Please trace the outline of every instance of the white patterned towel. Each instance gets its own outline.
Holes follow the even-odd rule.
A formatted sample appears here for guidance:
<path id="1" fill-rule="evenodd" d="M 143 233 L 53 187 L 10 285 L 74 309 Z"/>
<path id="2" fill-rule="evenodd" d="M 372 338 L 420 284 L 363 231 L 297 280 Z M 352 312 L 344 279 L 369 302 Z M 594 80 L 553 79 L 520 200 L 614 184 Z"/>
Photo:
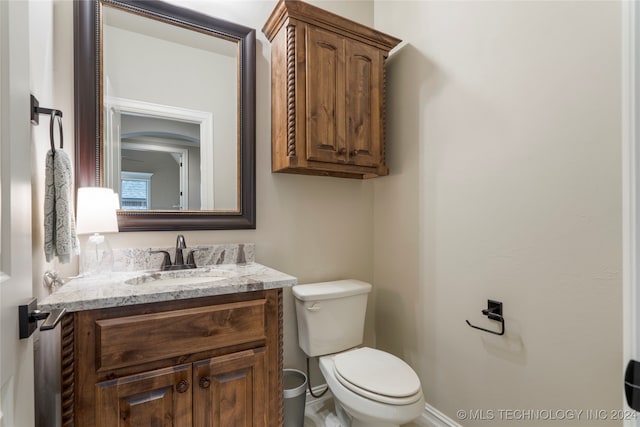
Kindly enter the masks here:
<path id="1" fill-rule="evenodd" d="M 76 233 L 73 209 L 71 202 L 72 180 L 71 162 L 68 155 L 63 150 L 49 151 L 46 158 L 45 183 L 44 218 L 44 249 L 47 262 L 50 262 L 56 255 L 61 263 L 69 263 L 72 255 L 79 255 L 79 242 Z"/>

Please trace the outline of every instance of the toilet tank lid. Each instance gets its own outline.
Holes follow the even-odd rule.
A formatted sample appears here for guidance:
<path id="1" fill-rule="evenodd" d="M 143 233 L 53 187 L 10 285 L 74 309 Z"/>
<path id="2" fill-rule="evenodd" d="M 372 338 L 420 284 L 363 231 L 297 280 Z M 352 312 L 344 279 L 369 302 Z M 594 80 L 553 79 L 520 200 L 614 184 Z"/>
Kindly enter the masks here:
<path id="1" fill-rule="evenodd" d="M 316 283 L 305 284 L 293 286 L 292 290 L 295 297 L 300 300 L 305 301 L 323 300 L 349 296 L 367 293 L 371 291 L 372 285 L 366 282 L 353 279 L 340 280 Z"/>

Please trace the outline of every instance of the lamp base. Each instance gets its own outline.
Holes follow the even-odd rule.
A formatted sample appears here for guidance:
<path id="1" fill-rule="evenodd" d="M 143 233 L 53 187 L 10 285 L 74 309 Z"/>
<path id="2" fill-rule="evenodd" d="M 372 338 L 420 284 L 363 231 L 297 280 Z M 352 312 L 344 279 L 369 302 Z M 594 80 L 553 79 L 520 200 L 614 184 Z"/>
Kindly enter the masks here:
<path id="1" fill-rule="evenodd" d="M 81 254 L 81 272 L 83 276 L 97 275 L 98 274 L 109 273 L 113 271 L 114 259 L 113 251 L 105 236 L 98 233 L 95 233 L 88 238 L 85 249 Z"/>

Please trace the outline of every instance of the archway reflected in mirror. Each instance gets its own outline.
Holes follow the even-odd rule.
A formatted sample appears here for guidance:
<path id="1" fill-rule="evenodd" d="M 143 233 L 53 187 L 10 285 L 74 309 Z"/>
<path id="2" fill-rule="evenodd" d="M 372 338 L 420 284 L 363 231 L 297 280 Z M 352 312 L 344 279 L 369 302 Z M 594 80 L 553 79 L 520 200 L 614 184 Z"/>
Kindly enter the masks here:
<path id="1" fill-rule="evenodd" d="M 171 120 L 126 114 L 122 114 L 120 118 L 121 125 L 119 174 L 114 174 L 118 179 L 106 184 L 120 195 L 120 205 L 122 210 L 201 210 L 200 161 L 199 125 Z"/>

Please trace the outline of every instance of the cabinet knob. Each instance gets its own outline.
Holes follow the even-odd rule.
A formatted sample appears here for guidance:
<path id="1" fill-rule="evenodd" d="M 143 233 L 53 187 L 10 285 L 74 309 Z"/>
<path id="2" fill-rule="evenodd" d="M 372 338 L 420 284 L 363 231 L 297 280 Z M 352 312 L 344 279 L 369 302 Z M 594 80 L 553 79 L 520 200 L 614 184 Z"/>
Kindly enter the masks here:
<path id="1" fill-rule="evenodd" d="M 201 377 L 199 381 L 199 386 L 204 389 L 206 389 L 210 387 L 210 379 L 207 377 Z"/>
<path id="2" fill-rule="evenodd" d="M 352 149 L 349 153 L 350 157 L 355 157 L 358 153 L 358 152 L 355 148 L 353 151 Z"/>
<path id="3" fill-rule="evenodd" d="M 189 388 L 189 384 L 188 381 L 184 380 L 181 380 L 176 386 L 176 390 L 178 393 L 182 393 L 186 392 Z"/>
<path id="4" fill-rule="evenodd" d="M 338 155 L 344 155 L 346 152 L 346 148 L 343 147 L 343 148 L 338 149 L 337 152 Z"/>

